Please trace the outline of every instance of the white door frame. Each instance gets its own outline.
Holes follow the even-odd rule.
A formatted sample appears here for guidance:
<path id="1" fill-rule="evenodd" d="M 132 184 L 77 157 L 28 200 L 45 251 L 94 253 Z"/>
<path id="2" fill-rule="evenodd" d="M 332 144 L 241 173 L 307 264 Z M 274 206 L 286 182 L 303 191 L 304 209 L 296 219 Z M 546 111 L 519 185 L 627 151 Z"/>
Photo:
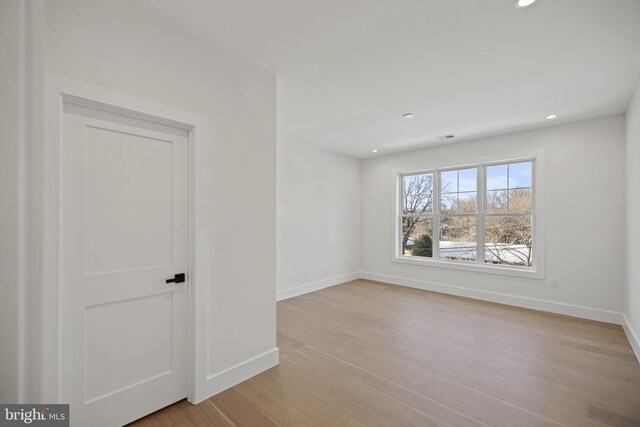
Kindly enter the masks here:
<path id="1" fill-rule="evenodd" d="M 188 289 L 188 400 L 193 403 L 206 399 L 207 376 L 206 371 L 207 296 L 208 270 L 208 221 L 206 215 L 208 210 L 209 196 L 207 130 L 207 121 L 205 117 L 49 74 L 45 78 L 44 115 L 44 138 L 40 153 L 43 170 L 42 225 L 42 307 L 42 366 L 41 398 L 43 402 L 68 403 L 62 401 L 62 327 L 61 316 L 62 312 L 61 215 L 61 167 L 62 121 L 65 103 L 69 103 L 121 114 L 182 129 L 188 132 L 189 156 L 188 176 L 189 192 L 188 220 L 190 285 Z"/>

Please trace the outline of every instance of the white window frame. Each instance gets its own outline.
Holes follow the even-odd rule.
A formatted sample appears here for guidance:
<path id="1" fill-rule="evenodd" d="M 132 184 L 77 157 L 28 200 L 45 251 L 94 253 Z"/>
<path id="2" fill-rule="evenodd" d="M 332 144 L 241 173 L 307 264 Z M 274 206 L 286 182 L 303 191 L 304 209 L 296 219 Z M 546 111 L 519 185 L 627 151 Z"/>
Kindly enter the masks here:
<path id="1" fill-rule="evenodd" d="M 537 150 L 528 152 L 516 153 L 506 156 L 494 156 L 465 161 L 422 165 L 418 167 L 393 169 L 394 206 L 393 252 L 392 259 L 394 263 L 408 264 L 503 275 L 540 279 L 544 279 L 544 208 L 543 204 L 544 178 L 544 150 Z M 477 168 L 477 217 L 476 231 L 478 244 L 475 262 L 439 259 L 439 240 L 434 237 L 433 258 L 402 256 L 401 238 L 402 234 L 402 176 L 424 173 L 433 173 L 433 206 L 432 211 L 434 236 L 439 233 L 439 221 L 441 216 L 440 185 L 440 172 L 469 168 Z M 518 267 L 484 263 L 485 252 L 484 241 L 486 186 L 486 167 L 491 166 L 519 162 L 532 161 L 532 228 L 533 242 L 531 267 Z"/>

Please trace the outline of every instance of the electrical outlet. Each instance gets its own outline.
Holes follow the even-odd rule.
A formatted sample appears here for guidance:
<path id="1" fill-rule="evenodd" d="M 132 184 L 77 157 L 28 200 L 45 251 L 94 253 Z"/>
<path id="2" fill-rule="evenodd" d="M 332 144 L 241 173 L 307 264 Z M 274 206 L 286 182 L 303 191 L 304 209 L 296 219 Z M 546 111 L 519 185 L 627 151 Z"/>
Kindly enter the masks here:
<path id="1" fill-rule="evenodd" d="M 559 278 L 552 278 L 551 281 L 551 287 L 555 288 L 559 288 Z"/>

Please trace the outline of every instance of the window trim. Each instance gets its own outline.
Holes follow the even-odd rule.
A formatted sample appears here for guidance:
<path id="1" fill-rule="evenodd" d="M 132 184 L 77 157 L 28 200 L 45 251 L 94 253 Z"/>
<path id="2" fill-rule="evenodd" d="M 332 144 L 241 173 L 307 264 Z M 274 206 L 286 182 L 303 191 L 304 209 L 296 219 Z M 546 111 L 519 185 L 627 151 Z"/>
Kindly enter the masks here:
<path id="1" fill-rule="evenodd" d="M 391 259 L 393 263 L 423 266 L 530 278 L 537 279 L 544 279 L 544 208 L 543 204 L 544 180 L 544 149 L 514 153 L 502 156 L 480 157 L 467 161 L 425 164 L 415 167 L 397 168 L 393 170 L 393 241 L 392 245 L 393 251 Z M 499 164 L 516 163 L 523 161 L 533 161 L 532 178 L 532 230 L 534 241 L 532 252 L 532 268 L 527 268 L 439 259 L 438 245 L 434 245 L 433 258 L 421 258 L 402 255 L 400 239 L 402 231 L 402 176 L 424 173 L 433 173 L 434 199 L 434 205 L 432 209 L 433 225 L 434 232 L 439 229 L 436 219 L 440 219 L 440 172 L 470 168 L 477 168 L 478 194 L 483 196 L 477 199 L 476 228 L 477 236 L 484 235 L 486 187 L 486 167 Z M 484 259 L 484 245 L 478 245 L 477 252 L 477 259 Z"/>

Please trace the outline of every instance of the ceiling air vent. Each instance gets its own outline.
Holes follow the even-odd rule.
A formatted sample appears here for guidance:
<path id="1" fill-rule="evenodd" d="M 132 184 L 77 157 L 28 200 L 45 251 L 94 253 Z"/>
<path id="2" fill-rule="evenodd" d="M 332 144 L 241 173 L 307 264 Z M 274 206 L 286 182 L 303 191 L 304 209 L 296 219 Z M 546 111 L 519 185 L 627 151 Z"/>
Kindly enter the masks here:
<path id="1" fill-rule="evenodd" d="M 444 135 L 436 137 L 435 139 L 441 141 L 453 139 L 455 136 L 452 134 L 448 134 L 450 135 Z"/>

